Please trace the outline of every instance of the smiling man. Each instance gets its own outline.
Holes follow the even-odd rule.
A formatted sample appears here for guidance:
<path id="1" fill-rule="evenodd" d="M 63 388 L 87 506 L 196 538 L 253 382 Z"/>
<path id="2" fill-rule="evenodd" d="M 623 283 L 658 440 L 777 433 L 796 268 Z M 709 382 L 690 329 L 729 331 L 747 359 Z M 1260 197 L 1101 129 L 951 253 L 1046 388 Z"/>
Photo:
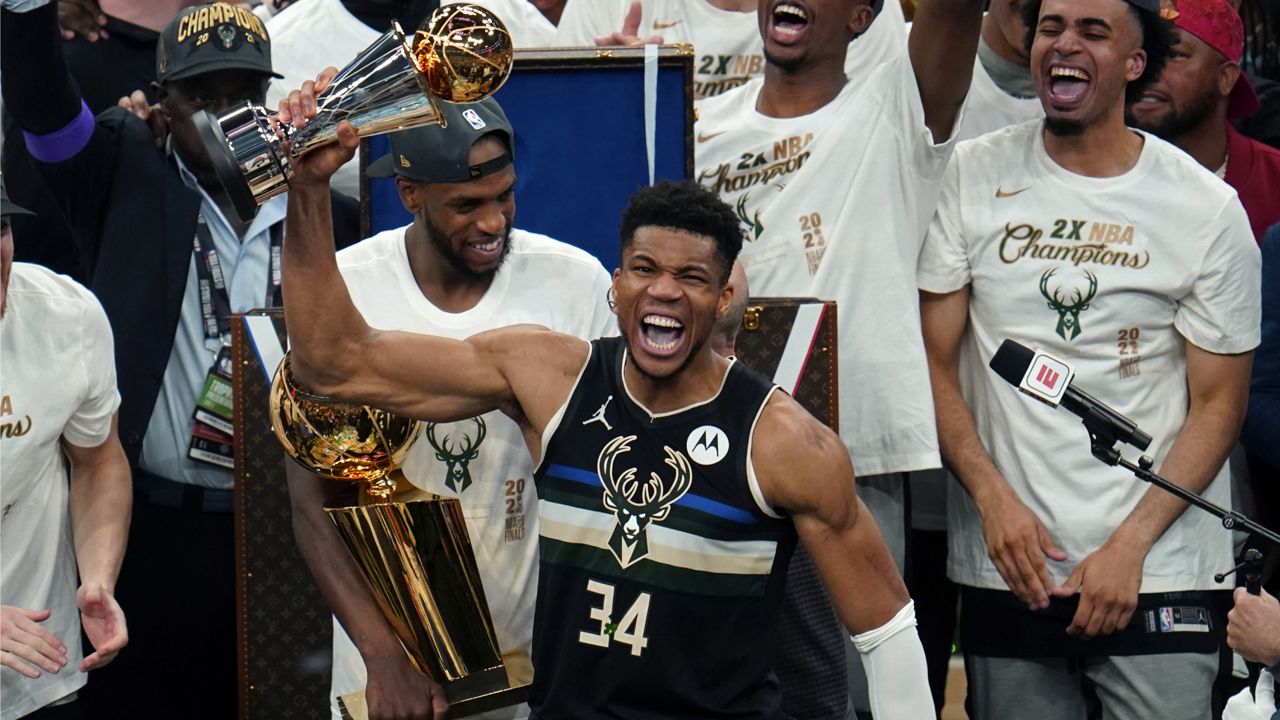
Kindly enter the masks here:
<path id="1" fill-rule="evenodd" d="M 866 50 L 852 38 L 875 32 L 871 0 L 758 0 L 756 20 L 766 59 L 764 74 L 722 95 L 700 101 L 695 165 L 697 181 L 734 208 L 746 234 L 741 260 L 754 291 L 763 296 L 821 297 L 839 303 L 838 336 L 857 351 L 842 353 L 839 370 L 839 434 L 855 463 L 860 494 L 881 527 L 894 558 L 902 567 L 906 553 L 906 489 L 909 473 L 940 467 L 924 350 L 919 334 L 915 264 L 971 81 L 982 23 L 982 1 L 934 0 L 919 3 L 906 49 L 881 62 L 850 72 L 851 60 Z M 861 671 L 851 669 L 848 694 L 858 711 L 868 711 Z M 803 670 L 809 677 L 838 673 L 838 659 L 813 657 Z M 830 636 L 830 628 L 812 627 L 817 637 Z"/>
<path id="2" fill-rule="evenodd" d="M 694 98 L 698 99 L 716 96 L 744 84 L 764 72 L 766 59 L 758 22 L 758 0 L 587 0 L 568 4 L 559 31 L 559 41 L 566 45 L 636 45 L 648 42 L 692 45 L 695 53 L 694 78 Z M 846 73 L 856 75 L 905 52 L 903 7 L 895 0 L 875 0 L 876 20 L 852 41 L 847 59 Z"/>
<path id="3" fill-rule="evenodd" d="M 1129 106 L 1130 122 L 1178 146 L 1233 187 L 1238 193 L 1259 243 L 1267 229 L 1280 220 L 1280 151 L 1237 133 L 1230 120 L 1254 115 L 1259 106 L 1258 98 L 1240 65 L 1244 47 L 1244 27 L 1238 14 L 1227 0 L 1182 0 L 1178 5 L 1179 16 L 1174 20 L 1177 36 L 1171 59 L 1158 80 Z"/>
<path id="4" fill-rule="evenodd" d="M 742 238 L 732 210 L 691 184 L 663 184 L 637 192 L 624 213 L 621 228 L 622 261 L 613 281 L 620 338 L 589 343 L 531 325 L 494 330 L 461 341 L 426 335 L 375 331 L 366 324 L 342 287 L 330 236 L 328 178 L 359 146 L 353 129 L 344 123 L 338 130 L 339 144 L 308 154 L 296 167 L 289 208 L 290 243 L 285 248 L 286 307 L 298 380 L 313 391 L 440 423 L 499 409 L 518 424 L 537 470 L 541 559 L 534 630 L 532 718 L 779 718 L 781 699 L 767 662 L 788 560 L 797 537 L 806 544 L 866 658 L 878 715 L 906 720 L 934 717 L 911 604 L 874 523 L 856 497 L 848 455 L 835 436 L 784 394 L 736 362 L 719 356 L 707 340 L 731 304 L 730 270 Z M 287 119 L 304 115 L 305 92 L 291 94 Z"/>
<path id="5" fill-rule="evenodd" d="M 612 335 L 617 324 L 606 303 L 610 278 L 596 259 L 580 249 L 513 227 L 516 214 L 515 134 L 499 104 L 491 99 L 468 105 L 441 103 L 444 125 L 406 130 L 390 135 L 391 151 L 368 166 L 370 176 L 395 178 L 404 207 L 414 215 L 413 224 L 380 233 L 337 254 L 344 282 L 363 318 L 377 328 L 425 333 L 460 339 L 508 325 L 534 323 L 583 339 Z M 530 654 L 538 564 L 538 526 L 533 467 L 519 426 L 498 411 L 429 425 L 405 458 L 403 474 L 419 490 L 460 500 L 499 646 L 504 653 Z M 296 542 L 335 615 L 331 710 L 334 720 L 342 718 L 336 699 L 363 689 L 370 719 L 419 717 L 430 708 L 429 680 L 412 666 L 323 508 L 348 485 L 324 479 L 289 461 L 287 467 Z M 517 720 L 529 715 L 524 704 L 477 715 L 484 720 Z"/>
<path id="6" fill-rule="evenodd" d="M 101 672 L 84 697 L 88 717 L 176 717 L 221 720 L 236 714 L 235 570 L 232 461 L 231 408 L 217 401 L 216 389 L 231 390 L 229 354 L 231 314 L 272 304 L 278 298 L 279 246 L 284 227 L 284 198 L 267 202 L 250 223 L 239 221 L 211 168 L 190 118 L 200 109 L 219 113 L 246 101 L 260 103 L 272 72 L 270 39 L 261 22 L 244 8 L 218 2 L 186 8 L 162 31 L 156 57 L 158 107 L 150 115 L 151 124 L 118 107 L 93 116 L 64 66 L 55 2 L 4 0 L 0 59 L 5 106 L 21 127 L 37 170 L 74 231 L 78 254 L 90 272 L 88 284 L 104 308 L 114 336 L 120 395 L 119 434 L 132 471 L 135 494 L 128 555 L 121 571 L 116 595 L 130 611 L 131 651 Z M 336 225 L 340 247 L 356 240 L 356 207 L 348 200 Z M 174 659 L 174 642 L 205 663 L 199 673 Z"/>
<path id="7" fill-rule="evenodd" d="M 1009 387 L 985 367 L 1003 338 L 1017 339 L 1075 364 L 1075 383 L 1110 404 L 1156 438 L 1149 451 L 1163 477 L 1229 507 L 1229 486 L 1223 465 L 1243 418 L 1253 348 L 1259 343 L 1259 256 L 1235 193 L 1175 146 L 1124 126 L 1125 99 L 1138 97 L 1159 73 L 1171 45 L 1171 31 L 1156 0 L 1045 0 L 1027 5 L 1031 69 L 1047 117 L 961 144 L 944 180 L 941 201 L 920 257 L 921 309 L 944 459 L 968 491 L 951 493 L 949 575 L 962 586 L 961 643 L 965 650 L 972 714 L 993 720 L 1083 718 L 1091 698 L 1102 701 L 1103 716 L 1123 720 L 1206 720 L 1225 625 L 1213 573 L 1231 566 L 1231 539 L 1214 518 L 1093 458 L 1087 433 L 1070 413 L 1050 411 Z"/>

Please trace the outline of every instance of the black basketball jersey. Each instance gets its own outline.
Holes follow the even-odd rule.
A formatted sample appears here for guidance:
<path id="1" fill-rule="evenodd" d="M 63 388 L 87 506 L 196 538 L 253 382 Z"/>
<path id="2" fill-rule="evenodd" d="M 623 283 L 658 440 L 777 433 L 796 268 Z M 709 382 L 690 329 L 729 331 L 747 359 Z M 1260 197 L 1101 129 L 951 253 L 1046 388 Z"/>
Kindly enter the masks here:
<path id="1" fill-rule="evenodd" d="M 540 571 L 533 641 L 534 682 L 530 699 L 533 719 L 546 720 L 616 718 L 620 720 L 727 718 L 772 720 L 780 715 L 781 691 L 769 667 L 787 565 L 797 540 L 792 522 L 767 509 L 748 464 L 752 432 L 774 386 L 736 361 L 730 368 L 717 395 L 708 401 L 670 413 L 653 415 L 630 398 L 621 377 L 626 348 L 621 337 L 593 341 L 589 360 L 553 430 L 535 477 L 539 499 Z"/>

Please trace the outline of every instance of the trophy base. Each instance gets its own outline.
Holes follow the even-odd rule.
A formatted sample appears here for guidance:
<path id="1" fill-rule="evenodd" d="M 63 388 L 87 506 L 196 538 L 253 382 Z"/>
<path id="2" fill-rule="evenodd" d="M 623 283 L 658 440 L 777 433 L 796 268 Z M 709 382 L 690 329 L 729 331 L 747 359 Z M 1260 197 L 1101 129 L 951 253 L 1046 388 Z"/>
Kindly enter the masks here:
<path id="1" fill-rule="evenodd" d="M 503 656 L 504 666 L 479 672 L 445 686 L 445 694 L 449 701 L 448 718 L 463 718 L 525 702 L 528 698 L 532 674 L 532 669 L 527 654 L 517 651 Z M 343 720 L 369 720 L 365 692 L 362 690 L 337 697 L 337 705 Z"/>
<path id="2" fill-rule="evenodd" d="M 238 169 L 235 161 L 229 151 L 229 145 L 216 117 L 205 111 L 192 114 L 192 121 L 203 145 L 211 166 L 223 189 L 237 214 L 242 221 L 248 222 L 256 215 L 257 205 L 249 188 L 248 183 Z"/>
<path id="3" fill-rule="evenodd" d="M 288 178 L 291 173 L 283 148 L 266 121 L 268 116 L 265 110 L 246 102 L 241 108 L 221 116 L 202 111 L 192 114 L 192 121 L 208 158 L 211 167 L 241 222 L 251 222 L 261 204 L 288 189 Z"/>

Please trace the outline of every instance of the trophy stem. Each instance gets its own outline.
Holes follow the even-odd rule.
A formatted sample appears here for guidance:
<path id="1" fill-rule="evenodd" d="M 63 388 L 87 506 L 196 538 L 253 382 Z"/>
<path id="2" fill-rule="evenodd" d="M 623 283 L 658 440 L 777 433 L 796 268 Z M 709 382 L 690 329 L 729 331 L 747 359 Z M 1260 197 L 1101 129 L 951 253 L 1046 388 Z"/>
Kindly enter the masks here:
<path id="1" fill-rule="evenodd" d="M 393 26 L 339 73 L 317 97 L 317 114 L 303 126 L 295 130 L 290 140 L 290 155 L 298 157 L 319 146 L 334 142 L 338 123 L 349 122 L 361 137 L 365 137 L 428 124 L 441 124 L 441 115 L 435 97 L 430 95 L 409 41 L 399 24 L 393 22 Z"/>

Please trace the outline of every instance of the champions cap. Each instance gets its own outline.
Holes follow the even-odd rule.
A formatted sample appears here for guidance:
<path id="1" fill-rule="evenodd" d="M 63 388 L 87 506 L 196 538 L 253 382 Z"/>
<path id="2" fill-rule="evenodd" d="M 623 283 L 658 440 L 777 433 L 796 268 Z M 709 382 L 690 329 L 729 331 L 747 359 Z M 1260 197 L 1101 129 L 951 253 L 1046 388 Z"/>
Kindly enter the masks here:
<path id="1" fill-rule="evenodd" d="M 255 71 L 277 78 L 283 77 L 272 70 L 269 37 L 261 20 L 248 9 L 220 2 L 188 7 L 162 31 L 157 45 L 156 78 L 162 83 L 216 71 L 237 69 Z"/>
<path id="2" fill-rule="evenodd" d="M 492 97 L 476 103 L 458 104 L 441 101 L 437 103 L 445 126 L 430 125 L 403 130 L 390 135 L 390 152 L 371 163 L 366 173 L 373 178 L 402 177 L 416 182 L 437 183 L 467 182 L 499 171 L 512 164 L 514 152 L 514 133 L 501 107 Z M 470 165 L 470 150 L 477 141 L 490 134 L 499 134 L 507 147 L 507 153 L 480 165 Z"/>
<path id="3" fill-rule="evenodd" d="M 1193 35 L 1220 53 L 1229 61 L 1239 64 L 1242 58 L 1244 49 L 1244 28 L 1240 17 L 1228 0 L 1178 0 L 1177 7 L 1179 15 L 1172 21 L 1175 26 Z M 1242 71 L 1229 97 L 1228 116 L 1233 118 L 1244 117 L 1254 114 L 1259 108 L 1259 99 L 1247 76 Z"/>

